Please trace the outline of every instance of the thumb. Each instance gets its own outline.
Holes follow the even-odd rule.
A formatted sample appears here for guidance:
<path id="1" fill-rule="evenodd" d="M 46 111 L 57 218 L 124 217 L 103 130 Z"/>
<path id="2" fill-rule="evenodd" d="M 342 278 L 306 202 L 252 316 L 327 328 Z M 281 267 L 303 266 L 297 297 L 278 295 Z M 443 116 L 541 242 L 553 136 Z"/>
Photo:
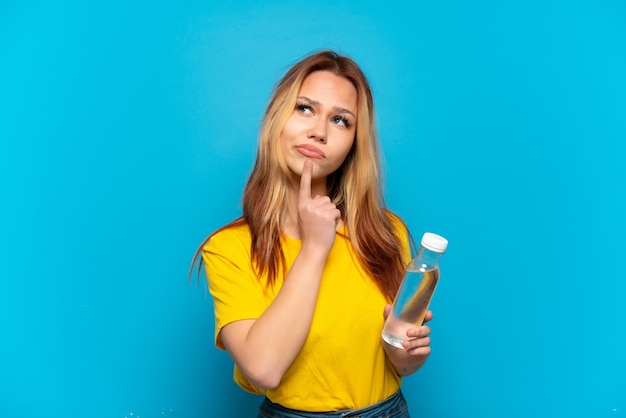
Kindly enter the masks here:
<path id="1" fill-rule="evenodd" d="M 389 315 L 389 314 L 391 311 L 392 306 L 391 304 L 387 304 L 384 308 L 383 314 L 383 318 L 386 320 Z"/>

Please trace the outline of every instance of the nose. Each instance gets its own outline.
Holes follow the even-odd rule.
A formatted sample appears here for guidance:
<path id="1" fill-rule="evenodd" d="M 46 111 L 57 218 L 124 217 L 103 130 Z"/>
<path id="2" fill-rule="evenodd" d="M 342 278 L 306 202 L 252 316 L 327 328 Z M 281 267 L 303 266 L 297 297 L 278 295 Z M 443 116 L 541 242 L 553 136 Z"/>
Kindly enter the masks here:
<path id="1" fill-rule="evenodd" d="M 325 121 L 321 118 L 314 120 L 307 134 L 308 138 L 313 139 L 324 144 L 326 143 L 327 139 L 327 127 Z"/>

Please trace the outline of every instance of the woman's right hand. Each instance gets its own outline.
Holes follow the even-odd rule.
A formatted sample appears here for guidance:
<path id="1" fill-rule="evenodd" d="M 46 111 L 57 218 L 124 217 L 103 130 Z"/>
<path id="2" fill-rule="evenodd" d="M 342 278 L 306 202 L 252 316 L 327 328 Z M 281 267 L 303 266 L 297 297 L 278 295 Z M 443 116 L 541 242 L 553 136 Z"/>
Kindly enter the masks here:
<path id="1" fill-rule="evenodd" d="M 318 249 L 326 252 L 326 255 L 330 250 L 334 242 L 337 225 L 341 217 L 341 212 L 330 199 L 328 196 L 311 196 L 311 181 L 313 169 L 313 162 L 309 160 L 305 160 L 301 177 L 298 202 L 298 223 L 303 247 Z"/>
<path id="2" fill-rule="evenodd" d="M 232 322 L 224 326 L 221 330 L 222 341 L 238 366 L 251 383 L 260 389 L 269 390 L 276 388 L 280 383 L 283 376 L 298 355 L 308 335 L 316 305 L 323 269 L 329 252 L 334 242 L 336 230 L 336 223 L 340 216 L 340 212 L 327 196 L 311 198 L 311 182 L 313 165 L 311 161 L 306 161 L 303 168 L 298 199 L 298 220 L 302 247 L 290 269 L 276 297 L 262 315 L 256 319 L 246 319 Z"/>

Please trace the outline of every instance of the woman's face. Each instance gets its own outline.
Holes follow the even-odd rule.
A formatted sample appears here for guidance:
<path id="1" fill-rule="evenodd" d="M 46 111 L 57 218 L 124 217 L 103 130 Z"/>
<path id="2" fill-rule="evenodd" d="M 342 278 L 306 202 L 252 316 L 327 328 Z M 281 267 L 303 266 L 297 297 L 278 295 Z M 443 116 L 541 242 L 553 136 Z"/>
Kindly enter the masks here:
<path id="1" fill-rule="evenodd" d="M 281 150 L 290 170 L 297 175 L 301 175 L 304 161 L 309 158 L 313 163 L 313 178 L 319 181 L 338 169 L 344 161 L 352 146 L 355 138 L 357 115 L 357 92 L 353 84 L 345 78 L 336 75 L 328 71 L 316 71 L 306 77 L 299 91 L 295 109 L 283 128 L 280 139 Z"/>

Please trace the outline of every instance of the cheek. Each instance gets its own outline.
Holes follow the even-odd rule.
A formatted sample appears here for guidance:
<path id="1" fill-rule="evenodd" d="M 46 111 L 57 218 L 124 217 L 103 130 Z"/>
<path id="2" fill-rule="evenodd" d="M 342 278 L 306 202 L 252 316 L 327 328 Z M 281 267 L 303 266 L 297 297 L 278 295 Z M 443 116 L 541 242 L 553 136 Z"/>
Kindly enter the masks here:
<path id="1" fill-rule="evenodd" d="M 294 139 L 297 138 L 298 127 L 296 122 L 295 124 L 292 117 L 284 125 L 280 134 L 278 148 L 278 156 L 280 163 L 283 168 L 287 170 L 293 154 Z"/>
<path id="2" fill-rule="evenodd" d="M 344 157 L 344 160 L 347 155 L 348 155 L 351 149 L 353 148 L 355 140 L 354 135 L 353 135 L 351 136 L 350 136 L 345 139 L 343 151 Z"/>
<path id="3" fill-rule="evenodd" d="M 284 126 L 283 127 L 281 134 L 281 138 L 283 138 L 288 139 L 292 137 L 297 133 L 299 128 L 299 124 L 296 118 L 292 115 L 286 122 Z"/>
<path id="4" fill-rule="evenodd" d="M 342 165 L 343 165 L 353 146 L 354 142 L 347 138 L 346 141 L 342 142 L 341 147 L 336 148 L 336 152 L 335 154 L 337 158 L 335 162 L 336 166 L 334 169 L 338 169 Z"/>
<path id="5" fill-rule="evenodd" d="M 287 148 L 288 143 L 290 139 L 293 135 L 292 131 L 293 131 L 292 125 L 289 120 L 288 120 L 284 127 L 283 128 L 280 134 L 280 145 L 283 149 Z"/>

